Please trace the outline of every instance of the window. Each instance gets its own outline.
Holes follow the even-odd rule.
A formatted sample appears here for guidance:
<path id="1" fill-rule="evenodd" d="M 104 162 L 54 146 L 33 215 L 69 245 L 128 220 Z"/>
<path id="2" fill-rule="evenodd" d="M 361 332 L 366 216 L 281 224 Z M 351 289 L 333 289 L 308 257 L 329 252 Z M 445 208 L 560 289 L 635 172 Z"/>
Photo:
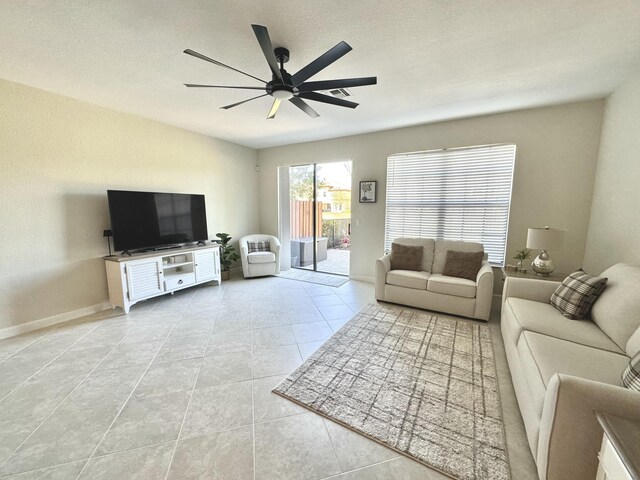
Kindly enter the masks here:
<path id="1" fill-rule="evenodd" d="M 387 172 L 385 240 L 385 250 L 389 251 L 393 240 L 399 237 L 419 237 L 482 242 L 491 264 L 504 265 L 507 232 L 516 146 L 511 144 L 439 150 L 392 155 L 388 157 Z"/>

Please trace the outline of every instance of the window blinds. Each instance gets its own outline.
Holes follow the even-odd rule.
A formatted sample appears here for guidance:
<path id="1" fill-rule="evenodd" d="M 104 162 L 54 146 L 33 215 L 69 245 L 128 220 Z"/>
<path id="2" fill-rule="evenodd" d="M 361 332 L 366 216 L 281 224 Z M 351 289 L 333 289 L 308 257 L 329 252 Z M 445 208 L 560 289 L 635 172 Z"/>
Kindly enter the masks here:
<path id="1" fill-rule="evenodd" d="M 509 212 L 516 146 L 512 144 L 505 144 L 398 154 L 388 157 L 387 173 L 385 238 L 385 250 L 390 251 L 393 240 L 399 237 L 419 237 L 482 242 L 491 264 L 504 265 Z"/>

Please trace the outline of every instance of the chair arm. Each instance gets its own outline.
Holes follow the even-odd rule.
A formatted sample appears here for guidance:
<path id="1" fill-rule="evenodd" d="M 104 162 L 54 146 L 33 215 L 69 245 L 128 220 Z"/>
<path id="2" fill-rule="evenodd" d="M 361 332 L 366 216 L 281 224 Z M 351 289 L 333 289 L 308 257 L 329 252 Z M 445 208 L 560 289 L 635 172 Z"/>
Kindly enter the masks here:
<path id="1" fill-rule="evenodd" d="M 270 242 L 270 246 L 271 252 L 275 254 L 276 264 L 275 270 L 275 274 L 278 275 L 280 272 L 280 252 L 281 246 L 280 242 L 278 238 L 274 236 L 271 240 Z"/>
<path id="2" fill-rule="evenodd" d="M 376 260 L 375 273 L 375 295 L 377 300 L 385 300 L 385 293 L 386 274 L 391 270 L 390 259 L 391 255 L 387 254 Z"/>
<path id="3" fill-rule="evenodd" d="M 634 391 L 624 388 L 567 375 L 557 374 L 549 381 L 543 407 L 538 444 L 537 459 L 538 472 L 540 480 L 573 480 L 595 478 L 598 465 L 598 454 L 602 440 L 603 431 L 597 421 L 595 411 L 616 415 L 640 422 L 640 392 Z"/>
<path id="4" fill-rule="evenodd" d="M 281 245 L 281 244 L 278 238 L 274 236 L 272 236 L 270 240 L 270 248 L 273 253 L 279 253 Z"/>
<path id="5" fill-rule="evenodd" d="M 245 277 L 248 276 L 249 272 L 249 266 L 247 257 L 248 253 L 247 243 L 242 241 L 239 245 L 243 274 Z"/>
<path id="6" fill-rule="evenodd" d="M 504 312 L 504 304 L 507 298 L 512 297 L 520 298 L 545 303 L 549 303 L 551 296 L 562 282 L 528 278 L 506 277 L 504 284 L 502 299 L 502 309 Z"/>
<path id="7" fill-rule="evenodd" d="M 490 315 L 493 296 L 493 289 L 494 275 L 492 267 L 487 260 L 484 260 L 476 278 L 476 301 L 474 313 L 474 318 L 484 320 L 488 320 Z"/>

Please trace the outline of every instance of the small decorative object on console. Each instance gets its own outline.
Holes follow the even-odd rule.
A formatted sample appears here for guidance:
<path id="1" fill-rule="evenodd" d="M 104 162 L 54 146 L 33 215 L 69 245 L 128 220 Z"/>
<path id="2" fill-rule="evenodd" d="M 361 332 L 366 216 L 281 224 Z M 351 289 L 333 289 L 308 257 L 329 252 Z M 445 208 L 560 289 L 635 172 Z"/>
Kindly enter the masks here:
<path id="1" fill-rule="evenodd" d="M 113 234 L 112 230 L 108 229 L 109 230 L 103 230 L 103 237 L 106 237 L 108 242 L 108 245 L 109 257 L 114 256 L 112 255 L 111 244 L 111 238 L 113 235 Z"/>
<path id="2" fill-rule="evenodd" d="M 516 251 L 516 255 L 512 258 L 518 260 L 517 268 L 517 272 L 518 271 L 526 272 L 526 270 L 523 266 L 523 264 L 524 260 L 528 259 L 530 256 L 532 250 L 528 248 L 524 248 Z"/>

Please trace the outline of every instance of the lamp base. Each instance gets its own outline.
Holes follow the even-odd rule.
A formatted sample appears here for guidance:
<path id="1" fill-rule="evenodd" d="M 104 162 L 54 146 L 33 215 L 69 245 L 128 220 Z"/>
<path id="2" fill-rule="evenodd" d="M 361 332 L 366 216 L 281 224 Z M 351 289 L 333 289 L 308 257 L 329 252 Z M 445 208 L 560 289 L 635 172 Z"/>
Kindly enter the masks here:
<path id="1" fill-rule="evenodd" d="M 546 277 L 550 275 L 555 269 L 555 264 L 549 256 L 545 250 L 544 250 L 532 261 L 531 266 L 536 275 Z"/>

